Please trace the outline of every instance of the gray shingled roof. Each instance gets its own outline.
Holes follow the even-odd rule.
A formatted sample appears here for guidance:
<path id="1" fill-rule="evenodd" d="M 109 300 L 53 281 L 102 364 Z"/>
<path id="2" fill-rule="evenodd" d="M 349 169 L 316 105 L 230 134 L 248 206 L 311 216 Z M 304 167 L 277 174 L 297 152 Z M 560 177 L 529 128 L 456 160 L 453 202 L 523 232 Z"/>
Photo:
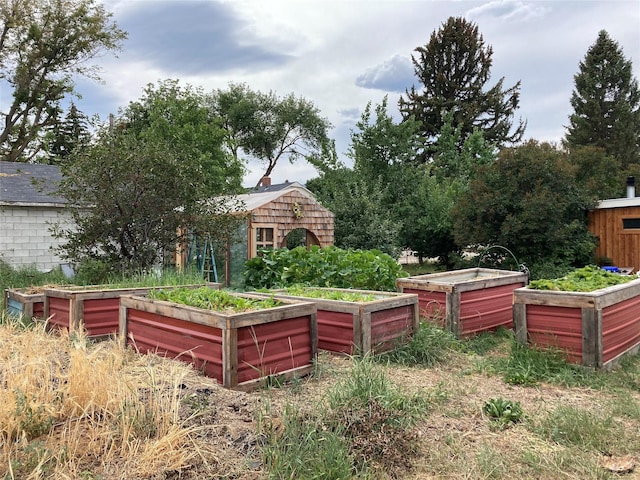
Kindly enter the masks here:
<path id="1" fill-rule="evenodd" d="M 57 183 L 63 178 L 58 166 L 39 164 L 19 163 L 0 161 L 0 204 L 41 205 L 48 204 L 63 205 L 68 203 L 65 199 L 54 195 Z"/>

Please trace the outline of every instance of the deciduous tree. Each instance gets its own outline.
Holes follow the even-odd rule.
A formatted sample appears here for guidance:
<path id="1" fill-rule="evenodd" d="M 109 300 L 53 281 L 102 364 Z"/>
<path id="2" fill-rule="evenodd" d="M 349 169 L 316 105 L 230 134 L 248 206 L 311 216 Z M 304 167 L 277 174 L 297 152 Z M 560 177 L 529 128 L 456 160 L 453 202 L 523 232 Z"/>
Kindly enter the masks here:
<path id="1" fill-rule="evenodd" d="M 242 169 L 238 162 L 222 148 L 223 135 L 218 125 L 212 121 L 200 95 L 191 88 L 182 88 L 174 81 L 165 81 L 157 87 L 149 85 L 140 101 L 131 103 L 119 117 L 101 128 L 91 145 L 74 153 L 61 167 L 65 177 L 59 191 L 74 207 L 75 226 L 60 230 L 56 234 L 66 240 L 62 248 L 65 257 L 75 262 L 94 259 L 120 271 L 148 269 L 161 259 L 165 251 L 173 251 L 188 226 L 208 233 L 216 227 L 205 219 L 210 213 L 225 213 L 210 200 L 220 194 L 231 193 L 241 188 Z"/>
<path id="2" fill-rule="evenodd" d="M 537 277 L 557 274 L 551 267 L 564 268 L 583 265 L 591 261 L 595 244 L 594 238 L 588 231 L 585 212 L 596 205 L 587 190 L 580 187 L 576 182 L 576 167 L 569 162 L 566 153 L 546 143 L 541 143 L 531 140 L 518 147 L 502 149 L 495 162 L 479 169 L 468 190 L 462 194 L 453 211 L 455 239 L 458 244 L 465 247 L 477 245 L 484 246 L 498 244 L 514 252 L 520 262 L 527 263 L 530 267 L 532 275 Z"/>
<path id="3" fill-rule="evenodd" d="M 97 68 L 89 62 L 98 55 L 110 51 L 117 51 L 126 35 L 111 19 L 112 15 L 99 3 L 94 0 L 0 0 L 0 81 L 9 86 L 11 98 L 9 104 L 1 109 L 3 121 L 0 130 L 0 145 L 3 159 L 9 161 L 28 161 L 34 159 L 43 146 L 44 129 L 57 123 L 61 113 L 60 102 L 64 97 L 75 93 L 73 77 L 79 75 L 99 79 Z"/>
<path id="4" fill-rule="evenodd" d="M 227 134 L 227 146 L 237 158 L 241 152 L 255 158 L 267 166 L 263 176 L 269 176 L 281 158 L 286 158 L 292 163 L 301 158 L 313 164 L 321 163 L 324 157 L 333 157 L 333 144 L 327 135 L 331 126 L 327 119 L 321 116 L 317 107 L 310 101 L 292 94 L 279 98 L 273 91 L 267 94 L 251 90 L 246 84 L 230 84 L 229 90 L 217 90 L 210 95 L 210 108 L 213 114 L 220 117 Z"/>

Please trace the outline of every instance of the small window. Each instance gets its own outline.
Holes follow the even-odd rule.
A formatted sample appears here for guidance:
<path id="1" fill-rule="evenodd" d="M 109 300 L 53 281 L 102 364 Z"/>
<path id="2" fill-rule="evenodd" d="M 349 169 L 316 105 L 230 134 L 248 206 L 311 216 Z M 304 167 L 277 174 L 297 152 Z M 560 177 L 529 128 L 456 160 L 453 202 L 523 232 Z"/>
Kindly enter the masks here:
<path id="1" fill-rule="evenodd" d="M 624 218 L 623 221 L 623 229 L 627 230 L 630 229 L 639 229 L 640 231 L 640 218 Z"/>
<path id="2" fill-rule="evenodd" d="M 256 249 L 259 250 L 265 248 L 274 248 L 274 228 L 266 228 L 260 227 L 256 229 Z"/>

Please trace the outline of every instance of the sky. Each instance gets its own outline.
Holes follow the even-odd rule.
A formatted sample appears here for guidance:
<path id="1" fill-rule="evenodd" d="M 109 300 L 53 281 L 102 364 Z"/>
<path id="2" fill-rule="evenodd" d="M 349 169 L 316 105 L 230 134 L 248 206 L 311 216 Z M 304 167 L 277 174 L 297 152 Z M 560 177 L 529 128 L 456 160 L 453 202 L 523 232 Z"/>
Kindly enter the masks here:
<path id="1" fill-rule="evenodd" d="M 427 44 L 431 35 L 451 16 L 461 16 L 476 24 L 486 43 L 493 48 L 493 63 L 487 89 L 504 77 L 505 89 L 520 81 L 520 106 L 514 117 L 528 122 L 524 138 L 558 143 L 562 138 L 571 112 L 570 97 L 580 62 L 603 28 L 621 46 L 625 58 L 632 61 L 635 79 L 640 79 L 640 0 L 471 0 L 198 0 L 101 0 L 120 28 L 129 34 L 117 56 L 106 54 L 96 59 L 103 82 L 81 79 L 76 86 L 82 97 L 76 104 L 87 116 L 98 114 L 103 120 L 142 96 L 145 85 L 176 78 L 181 84 L 201 88 L 206 92 L 228 88 L 229 83 L 246 83 L 251 89 L 284 97 L 291 93 L 311 101 L 332 125 L 330 137 L 334 139 L 339 157 L 349 165 L 350 135 L 367 104 L 378 105 L 387 95 L 389 112 L 399 120 L 396 103 L 408 88 L 420 86 L 410 60 L 416 48 Z M 303 160 L 292 164 L 282 159 L 271 174 L 272 183 L 307 180 L 319 176 L 316 170 Z M 249 162 L 243 184 L 253 187 L 267 168 L 258 162 Z"/>

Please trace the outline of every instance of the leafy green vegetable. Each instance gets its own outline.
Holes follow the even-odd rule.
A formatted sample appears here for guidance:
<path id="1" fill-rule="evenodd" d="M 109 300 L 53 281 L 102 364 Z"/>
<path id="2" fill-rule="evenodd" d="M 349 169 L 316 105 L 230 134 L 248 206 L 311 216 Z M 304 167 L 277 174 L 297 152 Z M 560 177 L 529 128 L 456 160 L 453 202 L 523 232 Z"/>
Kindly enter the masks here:
<path id="1" fill-rule="evenodd" d="M 319 287 L 350 288 L 382 291 L 396 291 L 395 282 L 397 278 L 407 276 L 395 259 L 379 250 L 343 250 L 333 246 L 322 248 L 313 245 L 311 248 L 299 247 L 292 249 L 261 250 L 261 255 L 246 262 L 245 279 L 245 286 L 251 288 L 277 288 L 300 284 Z"/>
<path id="2" fill-rule="evenodd" d="M 368 302 L 376 299 L 376 295 L 350 291 L 346 289 L 337 290 L 308 287 L 301 285 L 294 285 L 286 288 L 287 295 L 332 300 L 355 302 Z"/>
<path id="3" fill-rule="evenodd" d="M 282 302 L 272 298 L 258 299 L 248 298 L 222 290 L 218 290 L 205 287 L 195 289 L 181 288 L 170 290 L 158 290 L 150 292 L 148 297 L 154 299 L 172 302 L 204 309 L 226 312 L 233 312 L 235 313 L 270 308 L 282 305 Z"/>
<path id="4" fill-rule="evenodd" d="M 556 279 L 546 279 L 534 280 L 530 282 L 528 287 L 532 289 L 543 290 L 561 291 L 582 292 L 589 292 L 615 285 L 624 284 L 638 278 L 637 277 L 628 275 L 621 275 L 606 271 L 596 266 L 587 266 L 580 269 L 575 270 L 564 277 Z"/>

